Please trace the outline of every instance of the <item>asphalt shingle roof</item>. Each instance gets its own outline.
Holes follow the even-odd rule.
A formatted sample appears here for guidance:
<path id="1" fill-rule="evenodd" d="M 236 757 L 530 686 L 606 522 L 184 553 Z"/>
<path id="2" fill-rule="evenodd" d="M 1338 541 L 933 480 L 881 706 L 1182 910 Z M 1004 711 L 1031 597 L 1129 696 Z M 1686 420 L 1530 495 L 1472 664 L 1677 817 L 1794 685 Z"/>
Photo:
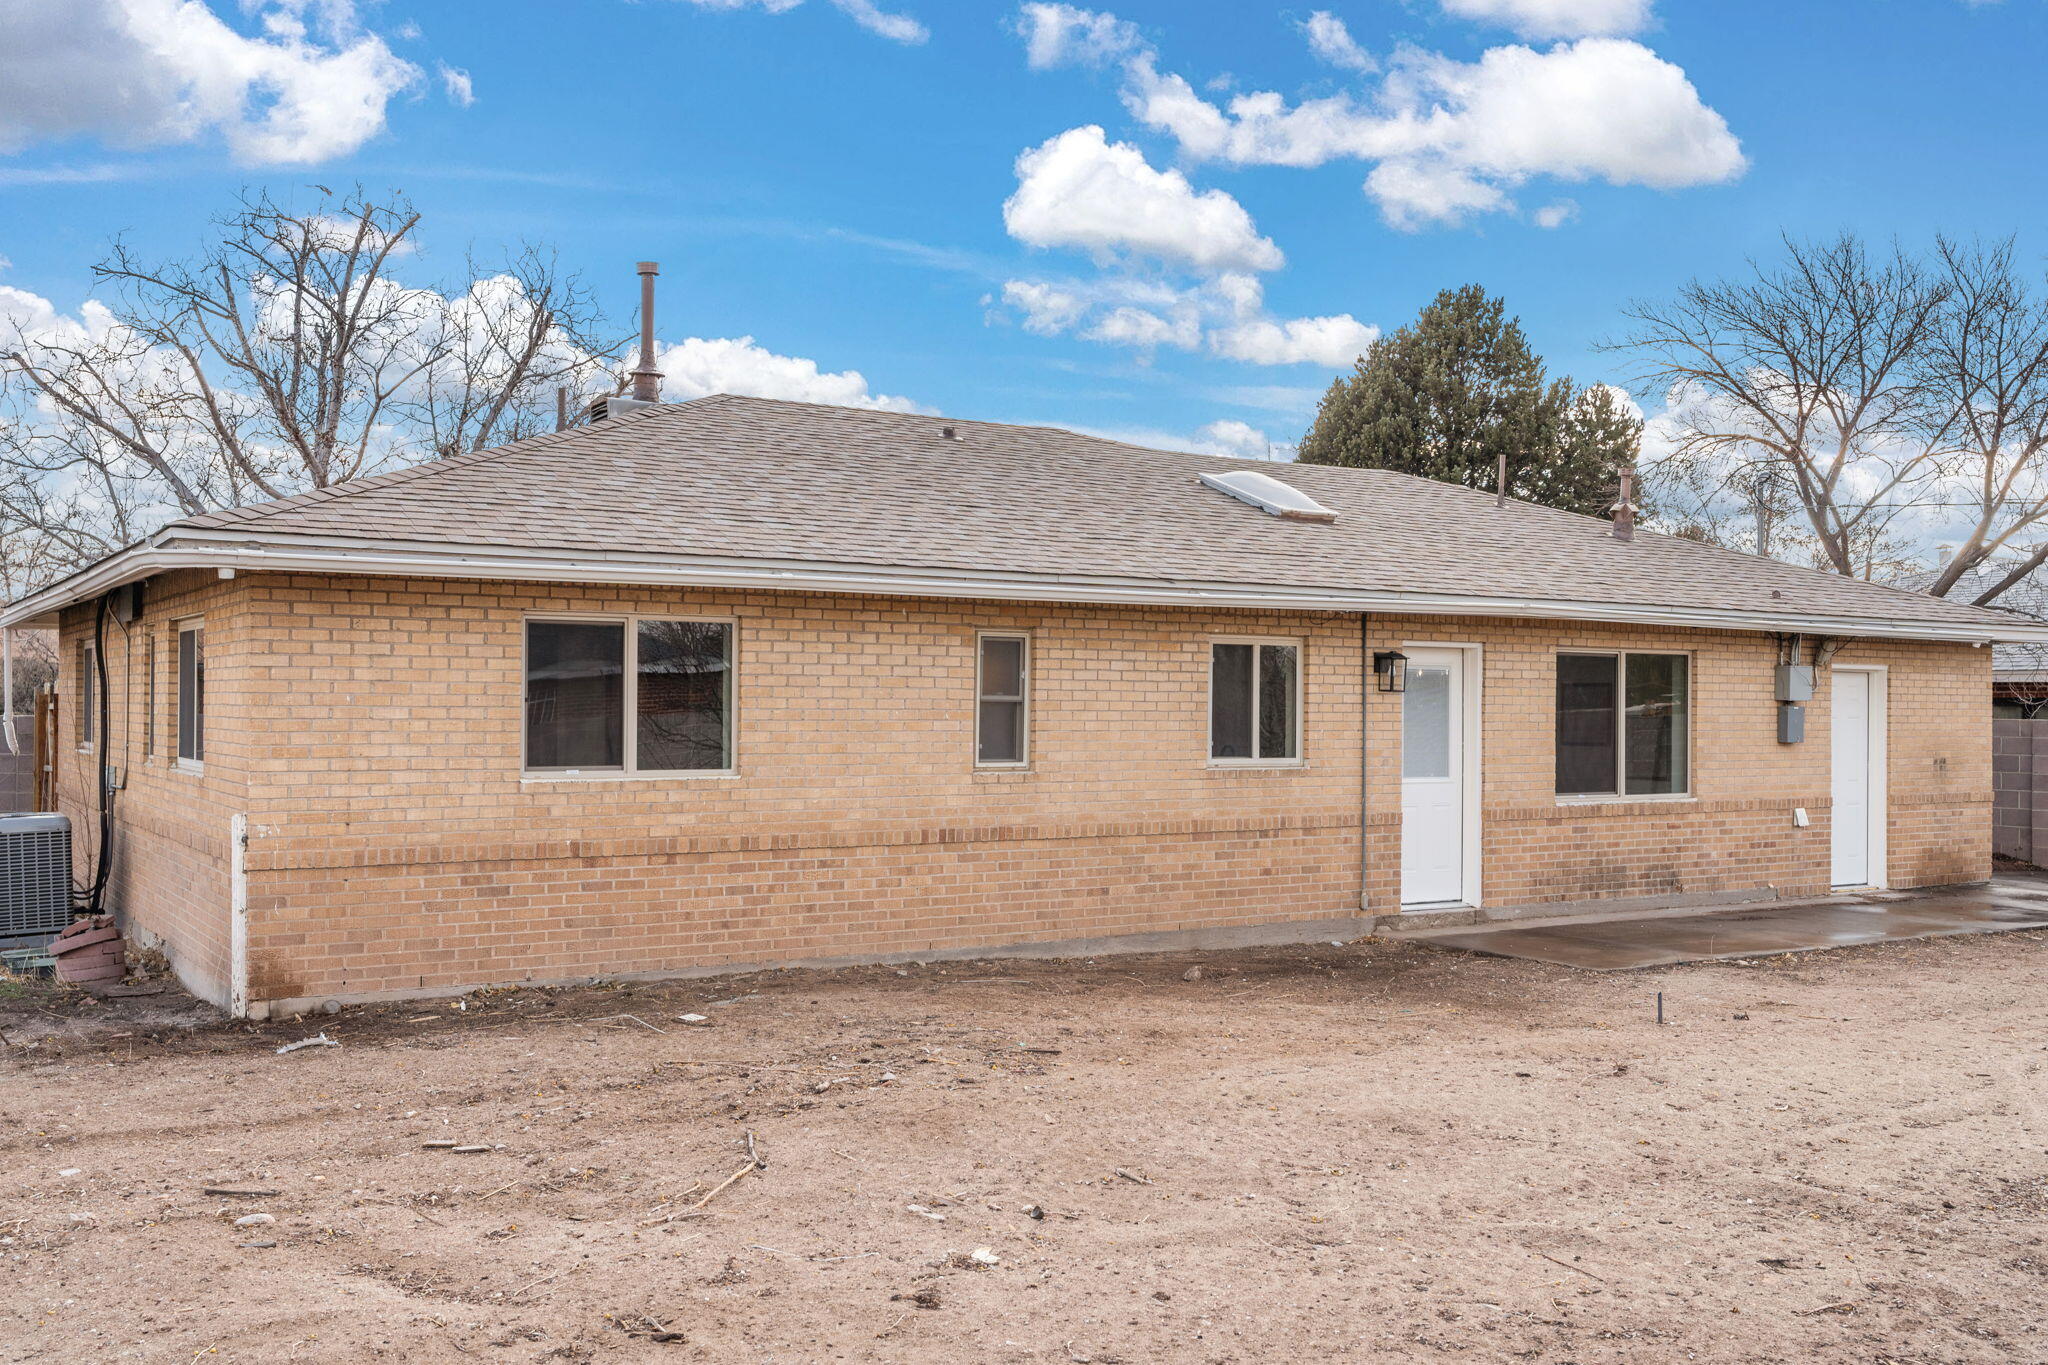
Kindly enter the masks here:
<path id="1" fill-rule="evenodd" d="M 1163 452 L 1062 430 L 720 395 L 656 408 L 271 503 L 185 519 L 173 531 L 231 530 L 265 537 L 328 536 L 458 545 L 794 560 L 868 566 L 1186 581 L 1369 592 L 1403 591 L 1968 625 L 2013 623 L 2009 615 L 1651 533 L 1618 543 L 1606 521 L 1515 501 L 1496 509 L 1492 494 L 1394 473 Z M 1256 468 L 1286 480 L 1340 515 L 1330 525 L 1281 520 L 1199 484 L 1198 473 Z"/>

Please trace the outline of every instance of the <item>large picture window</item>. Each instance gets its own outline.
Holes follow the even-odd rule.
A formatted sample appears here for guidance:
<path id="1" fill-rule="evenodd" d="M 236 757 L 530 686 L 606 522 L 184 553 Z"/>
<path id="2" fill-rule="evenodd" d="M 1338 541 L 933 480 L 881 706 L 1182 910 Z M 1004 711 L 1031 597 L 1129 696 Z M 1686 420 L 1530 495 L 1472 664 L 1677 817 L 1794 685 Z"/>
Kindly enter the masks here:
<path id="1" fill-rule="evenodd" d="M 1622 653 L 1561 653 L 1557 661 L 1556 792 L 1565 796 L 1637 796 L 1680 795 L 1689 792 L 1689 655 Z"/>
<path id="2" fill-rule="evenodd" d="M 638 618 L 611 620 L 528 620 L 526 630 L 525 693 L 525 767 L 532 771 L 569 775 L 592 774 L 724 772 L 731 770 L 732 623 L 719 621 Z"/>
<path id="3" fill-rule="evenodd" d="M 1300 758 L 1300 716 L 1299 645 L 1291 642 L 1217 641 L 1212 643 L 1210 730 L 1210 761 L 1225 764 L 1292 762 Z"/>

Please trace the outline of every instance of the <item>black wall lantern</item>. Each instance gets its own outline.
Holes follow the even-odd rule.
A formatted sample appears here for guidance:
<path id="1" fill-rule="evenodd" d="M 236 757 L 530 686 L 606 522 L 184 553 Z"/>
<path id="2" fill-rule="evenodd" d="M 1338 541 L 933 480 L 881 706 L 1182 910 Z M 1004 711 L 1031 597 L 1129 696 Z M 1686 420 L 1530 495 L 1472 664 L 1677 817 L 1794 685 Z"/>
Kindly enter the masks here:
<path id="1" fill-rule="evenodd" d="M 1408 656 L 1398 651 L 1386 651 L 1373 654 L 1373 667 L 1378 679 L 1378 690 L 1387 693 L 1403 693 L 1406 689 Z"/>

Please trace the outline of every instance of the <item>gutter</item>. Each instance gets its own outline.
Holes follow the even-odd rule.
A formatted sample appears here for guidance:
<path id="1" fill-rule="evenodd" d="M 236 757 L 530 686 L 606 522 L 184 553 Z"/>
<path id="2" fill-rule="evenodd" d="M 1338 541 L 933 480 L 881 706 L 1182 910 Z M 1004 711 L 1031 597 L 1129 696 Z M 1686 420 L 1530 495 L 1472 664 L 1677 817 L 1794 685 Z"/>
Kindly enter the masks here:
<path id="1" fill-rule="evenodd" d="M 248 533 L 166 531 L 0 610 L 0 629 L 20 626 L 125 583 L 180 569 L 211 569 L 228 578 L 241 571 L 725 588 L 1118 605 L 1504 617 L 1984 644 L 1999 642 L 2048 643 L 2048 623 L 1953 623 L 1903 617 L 1873 618 L 1426 592 L 1354 590 L 1190 580 L 940 569 L 733 557 L 547 551 L 327 537 L 262 538 Z"/>

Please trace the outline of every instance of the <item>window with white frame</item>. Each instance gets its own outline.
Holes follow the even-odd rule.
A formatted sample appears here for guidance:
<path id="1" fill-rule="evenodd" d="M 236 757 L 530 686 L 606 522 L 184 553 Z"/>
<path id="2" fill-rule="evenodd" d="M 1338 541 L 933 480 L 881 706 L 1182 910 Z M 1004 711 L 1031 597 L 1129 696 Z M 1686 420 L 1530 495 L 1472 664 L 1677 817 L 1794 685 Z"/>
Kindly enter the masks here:
<path id="1" fill-rule="evenodd" d="M 1300 645 L 1293 641 L 1219 640 L 1211 642 L 1210 761 L 1221 764 L 1249 764 L 1299 761 L 1300 753 Z"/>
<path id="2" fill-rule="evenodd" d="M 1689 792 L 1689 655 L 1623 652 L 1560 653 L 1557 662 L 1556 791 L 1560 796 L 1637 796 L 1682 795 Z"/>
<path id="3" fill-rule="evenodd" d="M 204 761 L 205 677 L 203 623 L 197 619 L 177 622 L 177 759 L 182 764 L 198 765 Z"/>
<path id="4" fill-rule="evenodd" d="M 79 648 L 79 714 L 76 728 L 79 748 L 90 747 L 96 741 L 98 718 L 97 698 L 98 694 L 97 647 L 91 642 L 82 642 Z"/>
<path id="5" fill-rule="evenodd" d="M 732 769 L 733 625 L 730 621 L 633 617 L 532 619 L 526 622 L 524 763 L 528 771 L 565 775 L 724 772 Z"/>
<path id="6" fill-rule="evenodd" d="M 1023 766 L 1028 760 L 1029 638 L 1022 634 L 985 633 L 979 636 L 977 674 L 977 734 L 976 763 L 983 766 Z"/>

